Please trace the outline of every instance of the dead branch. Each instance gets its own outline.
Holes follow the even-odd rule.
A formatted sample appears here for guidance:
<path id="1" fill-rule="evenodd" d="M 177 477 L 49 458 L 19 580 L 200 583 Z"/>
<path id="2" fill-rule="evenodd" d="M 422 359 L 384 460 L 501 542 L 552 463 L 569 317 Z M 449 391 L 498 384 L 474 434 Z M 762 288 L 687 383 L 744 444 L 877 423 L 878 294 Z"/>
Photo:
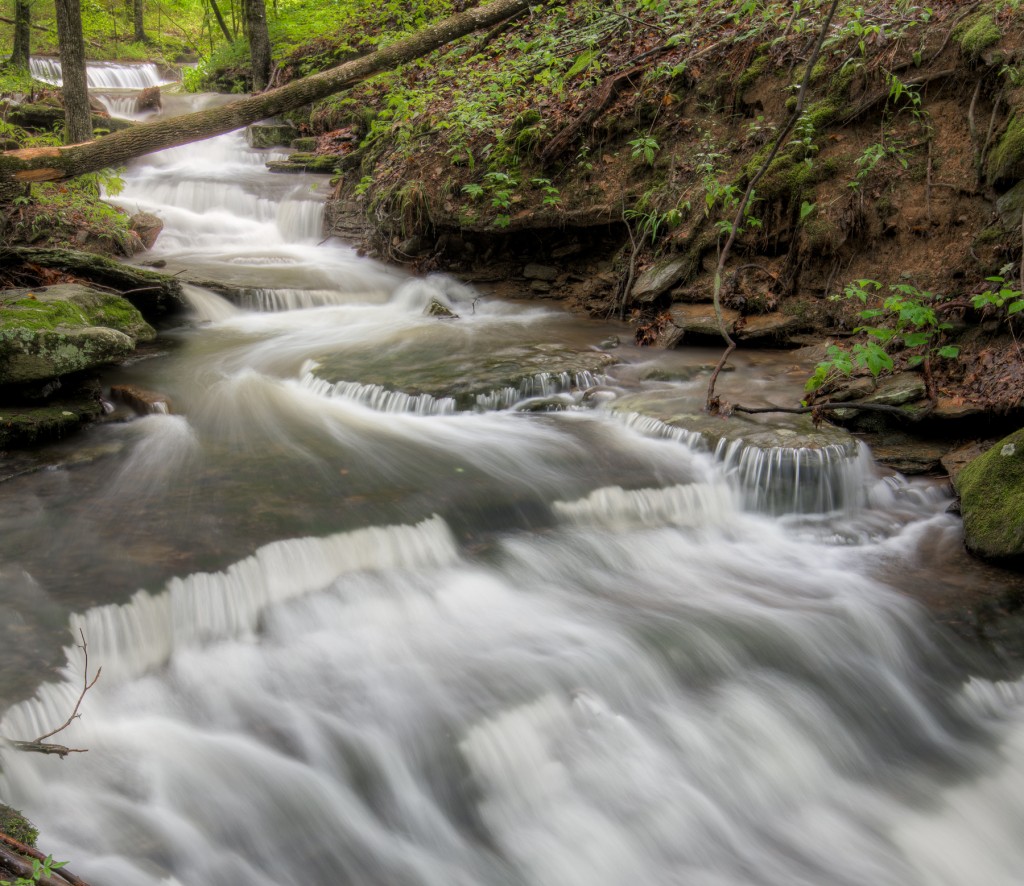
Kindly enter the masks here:
<path id="1" fill-rule="evenodd" d="M 72 753 L 85 753 L 88 749 L 70 748 L 59 744 L 45 741 L 66 729 L 71 723 L 80 718 L 80 708 L 86 694 L 97 682 L 103 669 L 99 667 L 90 681 L 89 676 L 88 645 L 83 632 L 79 630 L 82 643 L 79 647 L 83 650 L 84 657 L 82 689 L 70 714 L 66 721 L 57 728 L 30 741 L 4 740 L 18 750 L 52 755 L 56 755 L 63 759 Z"/>
<path id="2" fill-rule="evenodd" d="M 63 876 L 61 870 L 52 871 L 50 877 L 40 876 L 37 880 L 33 875 L 33 867 L 32 863 L 7 847 L 4 843 L 0 842 L 0 866 L 9 870 L 17 877 L 25 879 L 42 886 L 89 886 L 77 878 L 70 880 Z"/>
<path id="3" fill-rule="evenodd" d="M 930 412 L 931 408 L 919 413 L 909 413 L 900 407 L 871 403 L 864 403 L 858 404 L 855 400 L 846 402 L 828 402 L 797 407 L 748 407 L 740 405 L 731 405 L 731 411 L 749 414 L 782 413 L 789 414 L 804 414 L 822 411 L 833 411 L 845 409 L 876 412 L 894 415 L 910 421 L 918 421 Z"/>
<path id="4" fill-rule="evenodd" d="M 84 656 L 83 677 L 83 688 L 68 719 L 59 727 L 35 739 L 31 744 L 38 744 L 66 729 L 74 720 L 79 718 L 79 709 L 86 694 L 95 684 L 101 675 L 102 667 L 98 668 L 96 674 L 90 682 L 88 675 L 88 649 L 87 642 L 84 636 L 84 632 L 80 629 L 80 635 L 82 642 L 81 648 Z"/>

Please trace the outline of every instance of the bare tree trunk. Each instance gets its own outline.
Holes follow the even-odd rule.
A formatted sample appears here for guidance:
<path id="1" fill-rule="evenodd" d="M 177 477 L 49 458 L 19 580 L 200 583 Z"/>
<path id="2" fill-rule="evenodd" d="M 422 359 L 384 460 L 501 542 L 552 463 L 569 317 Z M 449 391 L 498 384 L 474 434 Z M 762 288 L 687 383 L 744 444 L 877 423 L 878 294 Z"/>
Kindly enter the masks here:
<path id="1" fill-rule="evenodd" d="M 134 41 L 143 43 L 146 39 L 146 35 L 144 29 L 144 0 L 133 0 Z"/>
<path id="2" fill-rule="evenodd" d="M 234 39 L 228 29 L 222 14 L 215 0 L 209 0 L 209 3 L 223 35 L 225 39 L 230 44 Z"/>
<path id="3" fill-rule="evenodd" d="M 31 0 L 15 0 L 13 45 L 11 55 L 7 64 L 11 69 L 28 70 L 30 53 L 31 7 Z"/>
<path id="4" fill-rule="evenodd" d="M 265 6 L 264 0 L 244 0 L 244 13 L 250 49 L 252 72 L 252 92 L 259 92 L 266 88 L 270 81 L 271 69 L 271 51 Z"/>
<path id="5" fill-rule="evenodd" d="M 65 112 L 65 142 L 70 145 L 92 140 L 91 110 L 89 106 L 81 14 L 79 0 L 56 0 L 55 4 L 63 83 L 62 88 Z"/>
<path id="6" fill-rule="evenodd" d="M 351 86 L 371 75 L 415 59 L 480 28 L 489 27 L 529 7 L 533 0 L 496 0 L 486 6 L 456 14 L 377 51 L 324 72 L 306 77 L 282 87 L 203 111 L 138 126 L 111 134 L 89 144 L 23 149 L 0 154 L 0 200 L 20 193 L 23 182 L 60 180 L 123 163 L 137 156 L 212 137 L 314 102 Z"/>

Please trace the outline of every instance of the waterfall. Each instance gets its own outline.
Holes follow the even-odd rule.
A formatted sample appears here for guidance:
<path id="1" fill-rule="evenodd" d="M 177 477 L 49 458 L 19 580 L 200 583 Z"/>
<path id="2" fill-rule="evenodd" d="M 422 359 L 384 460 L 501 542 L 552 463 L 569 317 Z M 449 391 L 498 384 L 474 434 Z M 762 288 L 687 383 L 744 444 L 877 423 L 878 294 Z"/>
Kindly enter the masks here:
<path id="1" fill-rule="evenodd" d="M 968 560 L 942 483 L 881 473 L 862 444 L 702 414 L 695 383 L 648 379 L 636 365 L 653 358 L 623 342 L 614 367 L 593 349 L 625 326 L 498 298 L 442 275 L 420 279 L 362 258 L 352 246 L 319 237 L 325 177 L 270 175 L 262 165 L 277 152 L 251 150 L 237 132 L 133 161 L 117 204 L 159 214 L 166 228 L 148 256 L 213 287 L 182 284 L 192 315 L 103 379 L 171 402 L 174 414 L 111 415 L 74 440 L 43 448 L 0 483 L 0 735 L 30 739 L 66 721 L 88 676 L 103 671 L 59 741 L 88 751 L 65 761 L 0 746 L 0 800 L 23 810 L 41 829 L 40 845 L 96 886 L 223 886 L 236 883 L 375 886 L 618 886 L 631 882 L 709 886 L 1017 886 L 1024 860 L 1018 825 L 1024 818 L 1024 687 L 979 646 L 966 646 L 913 598 L 939 600 L 978 636 L 1009 638 L 1007 623 L 989 621 L 1013 579 Z M 772 352 L 738 365 L 728 384 L 799 397 L 785 354 Z M 672 408 L 626 415 L 624 396 L 666 394 Z M 220 97 L 169 97 L 162 115 L 215 104 Z M 676 368 L 706 358 L 683 351 L 655 358 Z M 435 301 L 460 316 L 445 320 L 428 313 Z"/>
<path id="2" fill-rule="evenodd" d="M 121 63 L 89 62 L 86 69 L 88 89 L 141 89 L 154 86 L 166 85 L 177 81 L 162 76 L 156 66 L 151 63 Z M 58 86 L 62 85 L 62 74 L 61 63 L 58 59 L 46 57 L 31 57 L 30 62 L 30 73 L 35 78 Z"/>

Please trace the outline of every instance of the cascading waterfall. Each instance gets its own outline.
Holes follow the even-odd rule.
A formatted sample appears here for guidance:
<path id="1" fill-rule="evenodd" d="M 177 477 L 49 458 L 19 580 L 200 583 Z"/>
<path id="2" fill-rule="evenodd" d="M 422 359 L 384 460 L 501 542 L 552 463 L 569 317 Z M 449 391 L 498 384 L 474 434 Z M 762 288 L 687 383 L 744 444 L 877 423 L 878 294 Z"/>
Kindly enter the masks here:
<path id="1" fill-rule="evenodd" d="M 27 472 L 0 485 L 0 692 L 6 704 L 0 735 L 31 738 L 64 721 L 80 691 L 85 664 L 79 630 L 103 676 L 60 741 L 90 751 L 65 761 L 0 748 L 0 799 L 23 809 L 42 828 L 41 844 L 95 886 L 223 886 L 236 883 L 379 886 L 616 886 L 636 881 L 699 886 L 1017 886 L 1024 860 L 1018 832 L 1024 809 L 1024 682 L 996 680 L 893 587 L 913 575 L 934 593 L 953 588 L 960 529 L 941 487 L 878 475 L 862 445 L 764 450 L 736 441 L 710 448 L 698 432 L 601 406 L 635 381 L 627 371 L 527 373 L 524 383 L 462 400 L 418 394 L 412 381 L 381 384 L 381 368 L 445 389 L 515 341 L 587 351 L 616 329 L 535 306 L 498 302 L 445 277 L 410 279 L 320 235 L 321 179 L 269 174 L 237 133 L 136 161 L 118 203 L 158 213 L 167 226 L 150 255 L 237 294 L 233 301 L 185 283 L 192 319 L 166 335 L 158 351 L 111 372 L 111 379 L 166 395 L 175 413 L 95 426 L 72 450 L 55 449 L 53 469 Z M 40 652 L 66 645 L 72 632 L 57 679 Z M 215 99 L 168 96 L 165 113 Z M 460 319 L 429 316 L 435 300 Z M 531 412 L 547 396 L 565 409 Z M 334 384 L 310 371 L 332 365 Z"/>
<path id="2" fill-rule="evenodd" d="M 176 82 L 161 75 L 156 65 L 149 63 L 112 63 L 92 62 L 87 65 L 87 86 L 91 89 L 141 89 L 149 87 L 165 85 Z M 31 57 L 30 62 L 30 73 L 35 78 L 58 86 L 62 84 L 62 70 L 61 63 L 58 59 L 46 57 Z"/>

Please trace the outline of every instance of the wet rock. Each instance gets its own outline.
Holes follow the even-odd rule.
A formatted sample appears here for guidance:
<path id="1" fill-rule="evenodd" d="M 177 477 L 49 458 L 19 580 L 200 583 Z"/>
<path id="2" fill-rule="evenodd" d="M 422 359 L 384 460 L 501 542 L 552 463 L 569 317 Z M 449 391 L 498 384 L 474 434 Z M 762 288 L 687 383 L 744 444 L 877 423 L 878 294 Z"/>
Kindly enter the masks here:
<path id="1" fill-rule="evenodd" d="M 530 285 L 531 291 L 541 294 L 549 294 L 552 290 L 552 285 L 548 282 L 541 280 L 533 280 Z"/>
<path id="2" fill-rule="evenodd" d="M 269 161 L 265 165 L 272 172 L 296 173 L 309 172 L 314 173 L 333 174 L 337 169 L 341 157 L 333 154 L 300 153 L 292 153 L 284 160 Z"/>
<path id="3" fill-rule="evenodd" d="M 904 440 L 877 442 L 871 440 L 871 451 L 876 462 L 906 475 L 919 475 L 939 472 L 942 468 L 942 460 L 948 450 L 948 445 L 940 442 L 908 438 Z"/>
<path id="4" fill-rule="evenodd" d="M 415 235 L 399 242 L 396 248 L 399 253 L 405 256 L 416 257 L 421 255 L 429 251 L 430 245 L 427 239 L 419 235 Z"/>
<path id="5" fill-rule="evenodd" d="M 141 113 L 152 111 L 157 111 L 161 109 L 162 103 L 161 91 L 159 86 L 146 87 L 141 91 L 136 99 L 135 106 L 135 113 Z"/>
<path id="6" fill-rule="evenodd" d="M 60 439 L 78 430 L 81 426 L 94 420 L 102 414 L 102 405 L 97 398 L 82 398 L 74 400 L 61 400 L 42 406 L 0 406 L 0 450 L 28 447 Z"/>
<path id="7" fill-rule="evenodd" d="M 941 458 L 941 464 L 955 486 L 958 476 L 965 466 L 980 456 L 991 446 L 991 442 L 974 441 L 948 452 Z"/>
<path id="8" fill-rule="evenodd" d="M 865 397 L 862 402 L 882 405 L 897 406 L 903 406 L 924 399 L 927 395 L 925 382 L 918 373 L 903 372 L 896 375 L 887 377 L 881 380 L 873 392 Z"/>
<path id="9" fill-rule="evenodd" d="M 443 319 L 458 319 L 458 314 L 453 311 L 439 300 L 434 297 L 423 312 L 429 316 L 437 317 Z"/>
<path id="10" fill-rule="evenodd" d="M 727 328 L 738 343 L 761 345 L 783 345 L 791 342 L 791 336 L 802 328 L 799 320 L 779 312 L 743 317 L 735 310 L 723 308 L 722 313 Z M 682 304 L 673 306 L 669 312 L 672 324 L 665 332 L 661 341 L 662 346 L 669 348 L 676 347 L 690 339 L 721 339 L 721 333 L 713 306 L 700 304 Z"/>
<path id="11" fill-rule="evenodd" d="M 159 217 L 151 213 L 139 212 L 130 217 L 131 230 L 138 236 L 144 249 L 148 250 L 152 248 L 163 229 L 164 223 Z"/>
<path id="12" fill-rule="evenodd" d="M 246 140 L 251 148 L 265 148 L 283 146 L 288 146 L 295 139 L 299 137 L 298 131 L 289 124 L 277 123 L 262 123 L 249 125 L 246 129 Z"/>
<path id="13" fill-rule="evenodd" d="M 1024 181 L 1021 181 L 996 200 L 996 208 L 999 218 L 999 225 L 1005 232 L 1020 230 L 1022 223 L 1022 215 L 1024 215 Z"/>
<path id="14" fill-rule="evenodd" d="M 0 322 L 0 377 L 9 385 L 51 378 L 91 369 L 123 359 L 134 350 L 136 342 L 154 339 L 155 332 L 130 303 L 119 296 L 101 292 L 76 284 L 65 284 L 37 290 L 10 290 L 0 293 L 0 307 L 4 308 Z"/>
<path id="15" fill-rule="evenodd" d="M 970 462 L 957 476 L 955 486 L 960 496 L 966 546 L 972 553 L 986 559 L 1020 562 L 1024 559 L 1024 428 L 997 442 L 984 454 Z"/>
<path id="16" fill-rule="evenodd" d="M 554 281 L 558 276 L 558 270 L 554 267 L 531 263 L 526 265 L 523 271 L 523 277 L 529 280 L 548 282 Z"/>
<path id="17" fill-rule="evenodd" d="M 313 372 L 318 378 L 334 383 L 359 379 L 362 383 L 413 396 L 426 395 L 435 398 L 453 398 L 457 409 L 506 407 L 524 397 L 547 396 L 572 388 L 587 387 L 598 382 L 603 372 L 618 361 L 611 354 L 590 349 L 578 350 L 564 345 L 527 343 L 493 347 L 483 343 L 476 349 L 469 342 L 466 347 L 440 358 L 433 346 L 422 350 L 412 346 L 400 350 L 356 352 L 352 349 L 322 356 Z"/>
<path id="18" fill-rule="evenodd" d="M 819 449 L 834 446 L 851 455 L 857 452 L 857 441 L 847 430 L 825 423 L 816 427 L 809 415 L 774 414 L 764 417 L 750 417 L 740 414 L 724 417 L 703 412 L 693 397 L 669 390 L 639 393 L 621 397 L 614 402 L 613 411 L 621 413 L 634 413 L 656 419 L 666 425 L 699 434 L 708 448 L 713 449 L 722 442 L 733 443 L 741 441 L 746 445 L 762 449 L 783 448 Z"/>
<path id="19" fill-rule="evenodd" d="M 132 385 L 113 385 L 110 390 L 111 398 L 126 405 L 139 415 L 160 414 L 168 414 L 172 412 L 170 401 L 166 395 Z"/>
<path id="20" fill-rule="evenodd" d="M 655 263 L 652 267 L 641 273 L 634 284 L 631 293 L 631 300 L 641 303 L 649 303 L 687 276 L 694 264 L 690 258 L 682 256 L 667 258 Z"/>

